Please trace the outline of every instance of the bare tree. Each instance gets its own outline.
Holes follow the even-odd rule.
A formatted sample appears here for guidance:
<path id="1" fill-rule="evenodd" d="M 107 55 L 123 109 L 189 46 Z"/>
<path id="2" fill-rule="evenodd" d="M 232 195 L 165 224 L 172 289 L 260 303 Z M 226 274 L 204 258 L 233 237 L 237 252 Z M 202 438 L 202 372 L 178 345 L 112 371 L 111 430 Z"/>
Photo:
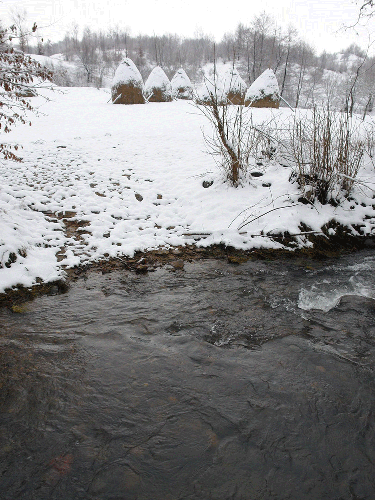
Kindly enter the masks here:
<path id="1" fill-rule="evenodd" d="M 27 12 L 25 9 L 21 10 L 16 9 L 12 9 L 11 12 L 12 21 L 17 31 L 17 34 L 19 45 L 20 50 L 25 53 L 28 52 L 29 46 L 29 42 L 30 30 L 27 23 Z"/>

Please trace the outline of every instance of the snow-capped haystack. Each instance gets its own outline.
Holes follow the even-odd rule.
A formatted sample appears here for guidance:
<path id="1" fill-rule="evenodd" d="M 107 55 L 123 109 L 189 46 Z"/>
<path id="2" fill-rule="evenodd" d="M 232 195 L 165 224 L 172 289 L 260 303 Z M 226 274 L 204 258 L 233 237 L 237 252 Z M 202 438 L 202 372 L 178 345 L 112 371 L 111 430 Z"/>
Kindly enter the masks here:
<path id="1" fill-rule="evenodd" d="M 222 85 L 224 93 L 229 103 L 236 105 L 240 105 L 244 104 L 244 99 L 247 88 L 246 84 L 239 74 L 237 69 L 232 65 L 221 77 L 222 81 Z"/>
<path id="2" fill-rule="evenodd" d="M 155 67 L 150 74 L 146 81 L 144 89 L 145 95 L 149 102 L 168 102 L 172 101 L 172 89 L 171 84 L 163 69 L 159 67 Z"/>
<path id="3" fill-rule="evenodd" d="M 180 99 L 192 99 L 193 91 L 193 87 L 189 78 L 183 68 L 180 68 L 175 74 L 171 80 L 172 92 L 174 97 Z"/>
<path id="4" fill-rule="evenodd" d="M 219 105 L 223 105 L 226 101 L 226 97 L 225 90 L 223 87 L 223 82 L 221 78 L 215 77 L 217 78 L 205 78 L 204 82 L 197 87 L 196 92 L 195 100 L 197 104 L 207 105 L 211 105 L 213 98 L 217 103 Z"/>
<path id="5" fill-rule="evenodd" d="M 254 81 L 247 91 L 245 97 L 245 106 L 248 106 L 262 108 L 264 107 L 269 108 L 279 108 L 280 98 L 280 93 L 278 83 L 275 74 L 271 69 L 267 69 Z"/>
<path id="6" fill-rule="evenodd" d="M 143 94 L 143 79 L 138 69 L 130 58 L 125 58 L 120 64 L 117 69 L 114 76 L 111 89 L 112 97 L 112 102 L 115 104 L 144 104 L 145 100 Z"/>

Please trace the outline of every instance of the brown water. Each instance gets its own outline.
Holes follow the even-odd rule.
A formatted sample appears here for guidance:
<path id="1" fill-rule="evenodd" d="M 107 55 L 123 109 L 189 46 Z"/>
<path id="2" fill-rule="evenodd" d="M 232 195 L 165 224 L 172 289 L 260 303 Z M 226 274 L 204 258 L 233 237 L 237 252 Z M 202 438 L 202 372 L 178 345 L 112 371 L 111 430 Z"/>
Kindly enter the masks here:
<path id="1" fill-rule="evenodd" d="M 217 261 L 187 264 L 182 272 L 162 269 L 148 275 L 136 275 L 128 272 L 103 275 L 93 274 L 75 283 L 66 295 L 42 297 L 24 306 L 22 313 L 0 310 L 0 499 L 5 500 L 176 500 L 283 499 L 340 500 L 375 499 L 374 365 L 375 346 L 375 256 L 366 252 L 323 263 L 308 261 L 249 262 L 238 267 Z"/>

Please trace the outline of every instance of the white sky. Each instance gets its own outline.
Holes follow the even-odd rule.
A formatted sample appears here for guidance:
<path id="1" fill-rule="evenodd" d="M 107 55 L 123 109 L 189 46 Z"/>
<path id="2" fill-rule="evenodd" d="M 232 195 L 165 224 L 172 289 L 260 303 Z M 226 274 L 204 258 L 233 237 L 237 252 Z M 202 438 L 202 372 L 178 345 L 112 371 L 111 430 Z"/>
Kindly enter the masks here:
<path id="1" fill-rule="evenodd" d="M 332 52 L 342 49 L 354 42 L 367 48 L 369 34 L 375 34 L 375 20 L 369 22 L 366 28 L 361 30 L 361 36 L 356 35 L 353 30 L 339 30 L 344 25 L 351 25 L 356 19 L 358 8 L 354 0 L 264 0 L 255 2 L 250 0 L 122 0 L 0 0 L 0 19 L 10 22 L 10 8 L 21 10 L 26 9 L 31 26 L 35 20 L 39 27 L 46 26 L 41 32 L 43 37 L 55 41 L 63 38 L 66 31 L 76 22 L 80 27 L 88 26 L 93 30 L 106 30 L 117 25 L 121 28 L 129 27 L 131 35 L 175 33 L 188 37 L 199 31 L 212 35 L 219 41 L 225 32 L 233 32 L 240 21 L 247 26 L 254 16 L 264 11 L 275 19 L 280 26 L 287 27 L 290 23 L 298 30 L 301 37 L 315 47 L 319 53 L 324 50 Z"/>

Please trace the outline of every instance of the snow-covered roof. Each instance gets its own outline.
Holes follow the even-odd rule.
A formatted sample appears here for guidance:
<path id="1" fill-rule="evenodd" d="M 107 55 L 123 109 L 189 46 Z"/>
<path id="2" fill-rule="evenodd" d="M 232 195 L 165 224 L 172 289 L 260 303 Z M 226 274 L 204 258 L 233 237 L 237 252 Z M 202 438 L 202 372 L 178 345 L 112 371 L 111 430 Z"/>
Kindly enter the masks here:
<path id="1" fill-rule="evenodd" d="M 130 82 L 137 84 L 137 86 L 143 86 L 143 80 L 141 75 L 139 71 L 133 61 L 129 58 L 125 58 L 120 64 L 116 70 L 112 83 L 112 87 L 121 84 L 126 84 Z"/>
<path id="2" fill-rule="evenodd" d="M 274 73 L 271 69 L 266 69 L 252 84 L 246 92 L 245 101 L 252 101 L 263 98 L 269 95 L 274 101 L 279 100 L 280 94 L 278 83 L 276 77 Z"/>
<path id="3" fill-rule="evenodd" d="M 172 79 L 171 82 L 172 90 L 176 90 L 182 88 L 192 88 L 192 85 L 190 80 L 183 68 L 180 68 L 175 74 Z"/>

